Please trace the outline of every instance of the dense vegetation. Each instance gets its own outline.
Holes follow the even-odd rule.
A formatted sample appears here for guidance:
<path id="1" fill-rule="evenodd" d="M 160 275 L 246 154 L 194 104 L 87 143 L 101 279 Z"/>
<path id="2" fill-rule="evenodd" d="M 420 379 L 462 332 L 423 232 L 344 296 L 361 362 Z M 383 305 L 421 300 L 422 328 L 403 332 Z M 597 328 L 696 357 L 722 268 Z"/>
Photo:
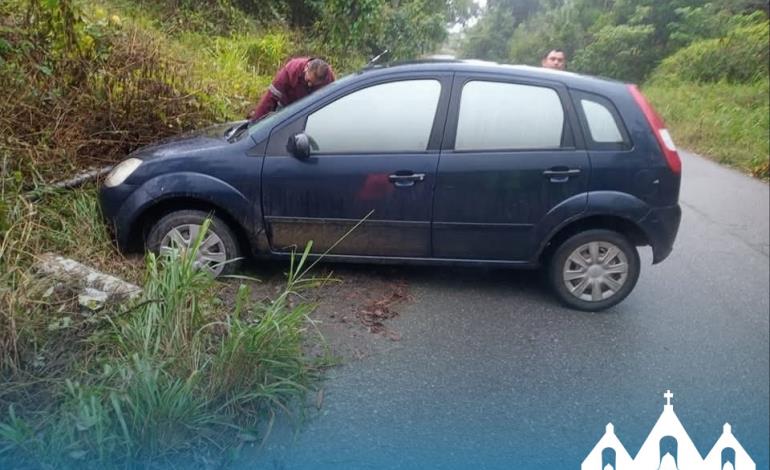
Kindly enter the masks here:
<path id="1" fill-rule="evenodd" d="M 304 257 L 291 269 L 285 289 L 270 302 L 254 303 L 245 284 L 238 287 L 231 303 L 223 303 L 218 293 L 223 289 L 208 274 L 193 267 L 194 253 L 204 237 L 200 234 L 191 252 L 157 259 L 151 253 L 147 257 L 142 298 L 128 304 L 112 304 L 95 313 L 78 307 L 77 293 L 65 284 L 51 287 L 31 277 L 17 276 L 21 288 L 5 306 L 15 309 L 13 346 L 7 349 L 0 402 L 5 408 L 0 426 L 0 461 L 4 468 L 218 468 L 237 458 L 241 447 L 263 439 L 278 411 L 295 409 L 311 386 L 324 359 L 311 361 L 302 351 L 311 305 L 292 304 L 291 296 L 313 279 L 303 280 Z M 93 198 L 84 192 L 66 196 L 65 208 L 92 204 Z M 74 235 L 75 227 L 63 227 L 55 234 Z M 88 208 L 74 215 L 87 218 L 95 213 Z"/>
<path id="2" fill-rule="evenodd" d="M 427 0 L 254 1 L 117 1 L 91 5 L 75 0 L 14 0 L 0 4 L 2 24 L 0 31 L 0 98 L 7 104 L 0 118 L 0 131 L 9 138 L 0 144 L 9 172 L 20 172 L 27 185 L 52 173 L 60 176 L 75 167 L 112 161 L 139 145 L 213 121 L 240 118 L 259 97 L 275 71 L 289 56 L 306 54 L 325 57 L 341 72 L 357 68 L 372 56 L 389 49 L 388 59 L 404 59 L 433 49 L 446 38 L 446 21 L 459 21 L 471 13 L 471 2 Z"/>
<path id="3" fill-rule="evenodd" d="M 682 148 L 695 150 L 720 162 L 734 167 L 766 180 L 770 177 L 768 158 L 770 119 L 768 111 L 770 107 L 768 80 L 753 84 L 695 83 L 661 85 L 652 85 L 645 88 L 645 93 L 655 104 L 657 110 L 665 117 L 668 127 L 672 130 L 677 145 Z"/>
<path id="4" fill-rule="evenodd" d="M 761 0 L 562 0 L 490 0 L 483 16 L 465 35 L 460 48 L 464 56 L 505 62 L 538 65 L 542 55 L 552 48 L 562 48 L 568 55 L 568 70 L 640 83 L 671 127 L 675 140 L 692 149 L 766 179 L 770 176 L 768 172 L 768 64 L 770 60 L 770 38 L 768 32 L 768 2 Z"/>
<path id="5" fill-rule="evenodd" d="M 644 89 L 659 111 L 666 119 L 678 143 L 685 148 L 696 150 L 721 162 L 749 172 L 766 180 L 770 177 L 769 153 L 770 149 L 770 82 L 768 78 L 768 64 L 770 60 L 768 22 L 763 22 L 731 29 L 723 37 L 696 41 L 668 57 L 655 69 Z"/>
<path id="6" fill-rule="evenodd" d="M 747 0 L 714 0 L 709 3 L 699 0 L 489 0 L 487 10 L 475 26 L 468 31 L 462 50 L 464 56 L 514 63 L 539 64 L 541 56 L 550 48 L 563 48 L 570 59 L 570 69 L 588 74 L 608 76 L 642 83 L 663 59 L 695 41 L 722 37 L 736 28 L 767 21 L 767 2 Z"/>

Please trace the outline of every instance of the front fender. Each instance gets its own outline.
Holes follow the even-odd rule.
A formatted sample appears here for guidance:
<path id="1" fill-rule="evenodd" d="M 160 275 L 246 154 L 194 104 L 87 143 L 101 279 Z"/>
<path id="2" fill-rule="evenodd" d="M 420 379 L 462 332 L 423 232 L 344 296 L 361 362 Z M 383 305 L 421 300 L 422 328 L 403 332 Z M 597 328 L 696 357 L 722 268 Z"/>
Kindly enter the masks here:
<path id="1" fill-rule="evenodd" d="M 116 227 L 131 227 L 117 234 L 118 244 L 123 247 L 129 246 L 131 241 L 127 238 L 136 231 L 135 225 L 148 210 L 160 203 L 172 199 L 184 199 L 203 202 L 216 206 L 222 210 L 249 232 L 253 232 L 260 224 L 259 205 L 254 204 L 250 201 L 236 188 L 221 180 L 208 175 L 191 172 L 181 172 L 161 175 L 146 181 L 131 194 L 122 204 L 116 215 Z"/>

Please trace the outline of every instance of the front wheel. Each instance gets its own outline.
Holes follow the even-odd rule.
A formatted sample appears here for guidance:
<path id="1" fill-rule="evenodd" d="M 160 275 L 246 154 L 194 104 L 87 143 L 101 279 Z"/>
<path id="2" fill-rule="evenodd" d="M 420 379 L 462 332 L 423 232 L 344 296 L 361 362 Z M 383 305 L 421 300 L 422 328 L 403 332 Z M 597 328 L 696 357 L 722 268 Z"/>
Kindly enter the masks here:
<path id="1" fill-rule="evenodd" d="M 214 277 L 224 274 L 230 274 L 235 271 L 240 254 L 237 239 L 233 232 L 224 221 L 215 216 L 199 210 L 179 210 L 166 215 L 156 222 L 150 229 L 147 235 L 146 242 L 147 250 L 162 254 L 173 250 L 188 249 L 192 246 L 198 236 L 204 222 L 207 218 L 211 219 L 208 231 L 203 237 L 195 259 L 195 265 L 210 272 Z"/>
<path id="2" fill-rule="evenodd" d="M 568 306 L 585 311 L 599 311 L 610 307 L 622 301 L 633 289 L 639 277 L 640 262 L 637 250 L 623 235 L 610 230 L 597 229 L 585 231 L 570 237 L 559 246 L 550 260 L 549 271 L 549 280 L 558 297 Z"/>

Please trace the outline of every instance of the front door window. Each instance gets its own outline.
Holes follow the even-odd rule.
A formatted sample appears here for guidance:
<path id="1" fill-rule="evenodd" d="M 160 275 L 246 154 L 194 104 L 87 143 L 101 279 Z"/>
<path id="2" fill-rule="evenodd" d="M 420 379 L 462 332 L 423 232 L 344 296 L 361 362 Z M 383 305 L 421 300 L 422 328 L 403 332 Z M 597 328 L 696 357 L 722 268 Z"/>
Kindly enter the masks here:
<path id="1" fill-rule="evenodd" d="M 353 153 L 417 152 L 426 151 L 441 91 L 440 81 L 430 79 L 393 82 L 376 85 L 354 92 L 339 99 L 310 115 L 307 120 L 306 132 L 313 140 L 316 147 L 313 153 L 328 154 Z"/>

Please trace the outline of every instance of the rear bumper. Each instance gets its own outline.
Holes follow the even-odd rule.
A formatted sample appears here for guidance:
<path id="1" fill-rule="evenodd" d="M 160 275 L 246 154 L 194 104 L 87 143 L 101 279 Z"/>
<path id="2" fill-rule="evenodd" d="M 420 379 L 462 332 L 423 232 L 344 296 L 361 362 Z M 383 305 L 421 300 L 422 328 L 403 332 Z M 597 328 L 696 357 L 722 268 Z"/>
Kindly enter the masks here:
<path id="1" fill-rule="evenodd" d="M 667 258 L 673 249 L 673 245 L 677 235 L 681 219 L 681 209 L 679 205 L 652 209 L 639 223 L 647 235 L 653 250 L 653 264 L 657 264 Z"/>

